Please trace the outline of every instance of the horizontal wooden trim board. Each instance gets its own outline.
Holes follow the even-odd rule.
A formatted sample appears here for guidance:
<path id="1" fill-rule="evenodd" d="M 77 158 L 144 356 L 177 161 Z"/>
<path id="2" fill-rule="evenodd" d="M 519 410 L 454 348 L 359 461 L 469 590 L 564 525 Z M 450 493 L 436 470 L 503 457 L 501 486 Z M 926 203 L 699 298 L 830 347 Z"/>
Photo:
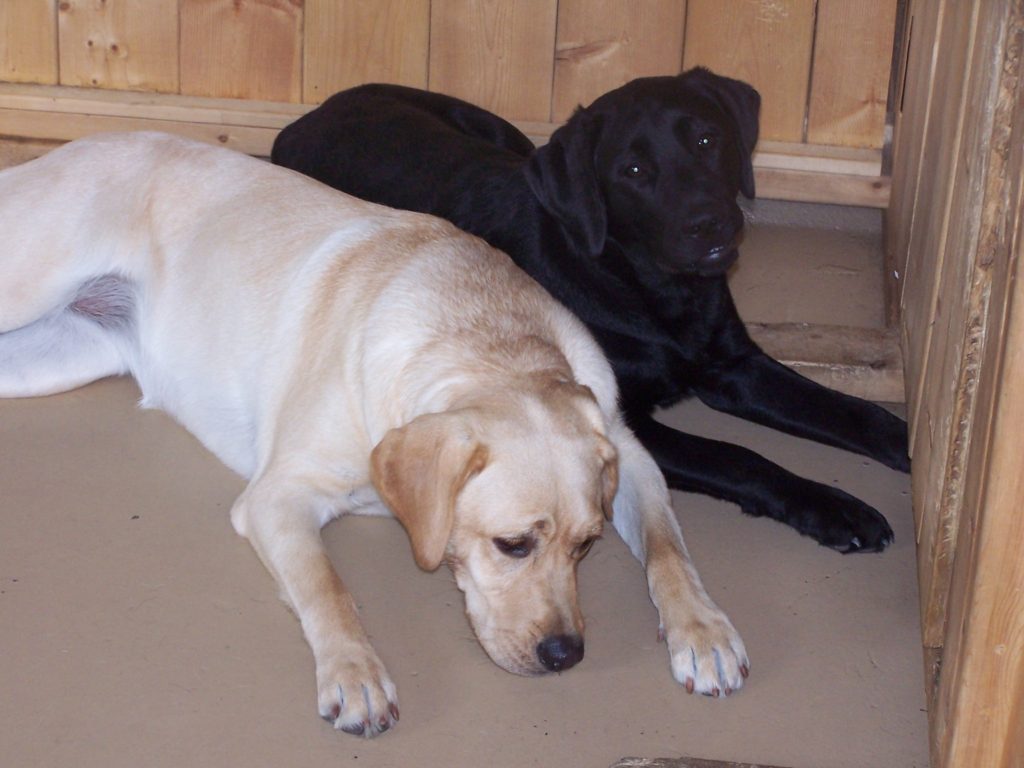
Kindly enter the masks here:
<path id="1" fill-rule="evenodd" d="M 0 84 L 0 135 L 19 138 L 67 141 L 100 131 L 137 130 L 161 130 L 225 146 L 254 155 L 267 156 L 279 130 L 314 107 L 309 105 L 53 86 Z M 758 196 L 765 198 L 886 208 L 889 198 L 889 178 L 881 175 L 880 151 L 772 142 L 762 142 L 754 158 Z M 516 125 L 538 145 L 547 141 L 557 124 L 519 121 Z"/>

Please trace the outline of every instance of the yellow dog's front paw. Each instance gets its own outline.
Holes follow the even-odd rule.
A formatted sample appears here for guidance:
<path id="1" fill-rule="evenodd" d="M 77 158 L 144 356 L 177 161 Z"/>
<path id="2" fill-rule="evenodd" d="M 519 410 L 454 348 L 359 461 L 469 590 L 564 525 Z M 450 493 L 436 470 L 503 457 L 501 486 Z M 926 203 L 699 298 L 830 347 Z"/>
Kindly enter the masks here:
<path id="1" fill-rule="evenodd" d="M 673 628 L 663 628 L 661 632 L 668 645 L 673 676 L 690 693 L 696 692 L 711 696 L 729 695 L 742 687 L 749 672 L 750 664 L 743 641 L 725 614 L 716 608 L 708 608 Z"/>
<path id="2" fill-rule="evenodd" d="M 335 654 L 325 662 L 317 661 L 318 706 L 320 715 L 337 729 L 369 738 L 385 732 L 395 725 L 399 718 L 396 689 L 379 659 L 371 648 L 366 647 Z"/>

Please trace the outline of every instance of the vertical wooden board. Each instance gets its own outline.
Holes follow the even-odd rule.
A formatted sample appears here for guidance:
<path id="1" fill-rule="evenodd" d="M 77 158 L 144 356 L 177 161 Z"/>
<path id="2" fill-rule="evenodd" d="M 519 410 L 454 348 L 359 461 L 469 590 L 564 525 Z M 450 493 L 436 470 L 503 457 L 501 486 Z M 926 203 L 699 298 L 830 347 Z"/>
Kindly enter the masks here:
<path id="1" fill-rule="evenodd" d="M 1017 766 L 1022 758 L 1019 725 L 1024 704 L 1019 652 L 1023 628 L 1016 629 L 1016 641 L 1009 643 L 992 642 L 981 658 L 971 655 L 979 649 L 970 647 L 978 635 L 977 615 L 972 615 L 978 595 L 972 591 L 978 559 L 996 556 L 1003 544 L 1011 545 L 1014 556 L 987 577 L 988 602 L 1001 595 L 1024 594 L 1021 571 L 1012 576 L 1014 565 L 1020 565 L 1019 550 L 1024 532 L 999 536 L 987 542 L 981 539 L 982 529 L 1021 519 L 1017 511 L 1024 502 L 1019 489 L 1010 505 L 994 503 L 988 492 L 993 481 L 1006 488 L 1020 482 L 1019 463 L 994 473 L 991 465 L 995 453 L 1009 451 L 1020 456 L 1019 419 L 1001 424 L 1000 407 L 1014 404 L 1018 411 L 1024 398 L 1020 385 L 1020 358 L 1022 301 L 1019 272 L 1022 255 L 1022 217 L 1024 210 L 1021 179 L 1024 169 L 1019 148 L 1013 165 L 1018 169 L 1011 208 L 1017 211 L 1016 224 L 1003 227 L 1000 233 L 1012 244 L 1009 259 L 1004 252 L 992 263 L 992 287 L 988 321 L 991 338 L 986 345 L 978 388 L 979 409 L 971 427 L 973 440 L 966 472 L 965 504 L 959 525 L 959 539 L 949 592 L 948 615 L 938 686 L 929 718 L 933 745 L 936 766 L 970 764 L 962 755 L 958 761 L 948 759 L 950 733 L 963 729 L 989 728 L 993 722 L 1008 714 L 1017 732 Z M 964 678 L 974 676 L 986 662 L 996 668 L 1013 659 L 1012 653 L 1017 650 L 1017 674 L 1002 669 L 977 691 L 966 691 L 964 685 L 977 685 L 977 680 L 967 682 Z M 986 697 L 1005 695 L 1016 685 L 1016 712 L 1011 708 L 978 706 L 977 693 Z M 996 761 L 982 760 L 980 747 L 994 746 L 1004 741 L 990 733 L 973 747 L 978 765 L 997 765 Z M 1007 315 L 1016 335 L 1007 340 Z M 1003 367 L 1005 355 L 1017 360 L 1009 369 Z M 1024 146 L 1024 138 L 1018 130 L 1018 146 Z M 1024 616 L 1020 606 L 1015 609 L 1016 617 Z M 964 676 L 963 666 L 975 668 Z M 963 707 L 963 700 L 973 700 L 971 706 Z"/>
<path id="2" fill-rule="evenodd" d="M 180 51 L 181 93 L 189 95 L 297 102 L 301 100 L 302 0 L 180 0 Z"/>
<path id="3" fill-rule="evenodd" d="M 46 84 L 56 84 L 58 76 L 55 0 L 4 0 L 0 5 L 0 80 L 8 82 L 22 82 Z"/>
<path id="4" fill-rule="evenodd" d="M 944 474 L 934 473 L 938 485 L 926 488 L 922 541 L 933 544 L 931 587 L 922 595 L 926 602 L 922 625 L 925 638 L 939 644 L 944 630 L 952 560 L 957 547 L 958 518 L 961 512 L 965 469 L 971 441 L 971 425 L 975 408 L 979 362 L 986 340 L 985 307 L 990 293 L 992 250 L 985 245 L 992 231 L 1004 225 L 991 220 L 990 210 L 1005 198 L 1004 158 L 1011 152 L 1001 135 L 1008 132 L 1007 108 L 997 108 L 995 93 L 1003 66 L 1005 0 L 994 0 L 978 5 L 966 93 L 963 107 L 965 116 L 951 203 L 952 214 L 947 235 L 945 265 L 938 283 L 936 304 L 945 307 L 943 324 L 933 325 L 931 347 L 924 375 L 929 384 L 922 391 L 921 409 L 929 422 L 942 425 L 934 438 L 949 446 Z"/>
<path id="5" fill-rule="evenodd" d="M 903 81 L 896 95 L 892 179 L 892 193 L 886 219 L 886 247 L 896 268 L 901 287 L 905 289 L 910 237 L 913 226 L 922 168 L 923 142 L 931 114 L 930 103 L 934 93 L 934 80 L 939 34 L 944 5 L 937 0 L 909 0 L 904 47 Z"/>
<path id="6" fill-rule="evenodd" d="M 936 93 L 946 97 L 933 103 L 938 112 L 931 118 L 926 136 L 918 205 L 923 206 L 912 231 L 904 295 L 904 322 L 908 340 L 907 375 L 916 392 L 912 394 L 912 422 L 914 426 L 914 459 L 920 467 L 912 481 L 918 525 L 920 590 L 924 639 L 928 644 L 940 644 L 941 627 L 935 605 L 941 598 L 942 574 L 947 572 L 951 521 L 942 501 L 954 445 L 952 441 L 960 425 L 954 425 L 966 333 L 964 304 L 973 279 L 974 253 L 967 230 L 977 226 L 976 201 L 970 196 L 975 183 L 964 160 L 963 153 L 972 53 L 977 32 L 977 18 L 971 3 L 947 8 L 940 33 L 940 57 L 935 78 Z"/>
<path id="7" fill-rule="evenodd" d="M 720 74 L 737 78 L 751 83 L 761 94 L 761 139 L 797 142 L 803 141 L 814 29 L 815 0 L 689 0 L 684 49 L 684 67 L 689 68 L 698 65 L 706 66 Z"/>
<path id="8" fill-rule="evenodd" d="M 979 119 L 970 121 L 964 141 L 974 173 L 979 179 L 971 207 L 977 214 L 975 295 L 980 317 L 967 320 L 968 336 L 978 336 L 982 342 L 969 349 L 965 369 L 974 376 L 960 388 L 971 398 L 971 409 L 952 418 L 967 434 L 964 453 L 947 494 L 961 497 L 950 573 L 935 588 L 945 599 L 937 604 L 942 616 L 943 659 L 936 705 L 930 708 L 935 765 L 1019 765 L 1024 758 L 1020 727 L 1024 697 L 1024 612 L 1021 605 L 1024 586 L 1019 550 L 1024 534 L 1017 511 L 1024 501 L 1019 466 L 1021 443 L 1019 427 L 1024 400 L 1021 347 L 1024 330 L 1024 305 L 1019 274 L 1024 245 L 1024 6 L 1014 0 L 994 0 L 981 5 L 967 111 Z M 1008 610 L 1005 597 L 1018 604 Z M 1016 629 L 1006 630 L 1016 620 Z"/>
<path id="9" fill-rule="evenodd" d="M 60 81 L 62 85 L 98 87 L 108 89 L 178 92 L 178 0 L 152 0 L 142 3 L 132 0 L 61 0 L 58 7 L 60 66 Z"/>
<path id="10" fill-rule="evenodd" d="M 431 7 L 431 26 L 429 80 L 430 89 L 459 97 L 512 119 L 531 121 L 550 121 L 557 0 L 433 0 Z"/>
<path id="11" fill-rule="evenodd" d="M 938 768 L 972 765 L 1013 768 L 1024 764 L 1024 730 L 1020 727 L 1024 713 L 1024 561 L 1019 554 L 1024 535 L 1024 518 L 1018 513 L 1024 501 L 1024 476 L 1020 471 L 1020 457 L 1023 450 L 1020 428 L 1024 415 L 1024 289 L 1019 272 L 1024 249 L 1021 147 L 1024 139 L 1018 129 L 1014 151 L 1012 192 L 996 203 L 1005 205 L 1008 220 L 999 222 L 1001 235 L 1009 241 L 1008 253 L 1001 249 L 994 267 L 1000 272 L 993 291 L 993 321 L 1005 320 L 995 354 L 987 355 L 980 388 L 989 397 L 987 412 L 973 425 L 982 446 L 972 451 L 981 458 L 972 464 L 972 476 L 951 587 L 950 611 L 937 705 L 931 714 L 933 764 Z M 1018 72 L 1018 105 L 1022 96 Z M 1017 109 L 1018 122 L 1024 115 L 1024 111 Z"/>
<path id="12" fill-rule="evenodd" d="M 427 71 L 430 25 L 430 0 L 305 0 L 303 102 L 319 103 L 336 91 L 367 82 L 386 82 L 424 88 L 427 84 Z"/>
<path id="13" fill-rule="evenodd" d="M 578 105 L 587 105 L 600 95 L 637 77 L 675 74 L 681 70 L 686 8 L 686 0 L 649 0 L 639 3 L 634 0 L 559 0 L 555 59 L 553 121 L 561 122 L 568 118 Z"/>
<path id="14" fill-rule="evenodd" d="M 961 103 L 964 93 L 970 43 L 973 32 L 970 27 L 970 4 L 938 4 L 943 6 L 934 51 L 927 52 L 935 61 L 932 82 L 933 97 L 927 102 L 928 114 L 920 135 L 904 137 L 910 145 L 920 147 L 920 172 L 908 240 L 901 305 L 906 338 L 905 363 L 907 369 L 909 414 L 916 434 L 922 428 L 918 423 L 931 326 L 941 319 L 934 314 L 945 309 L 936 305 L 938 277 L 942 270 L 950 213 L 952 185 L 955 174 L 964 117 Z M 914 453 L 918 450 L 915 436 Z"/>
<path id="15" fill-rule="evenodd" d="M 875 0 L 870 13 L 866 13 L 863 6 L 843 0 L 818 0 L 811 89 L 808 111 L 807 142 L 829 145 L 882 148 L 883 142 L 896 15 L 897 0 Z"/>

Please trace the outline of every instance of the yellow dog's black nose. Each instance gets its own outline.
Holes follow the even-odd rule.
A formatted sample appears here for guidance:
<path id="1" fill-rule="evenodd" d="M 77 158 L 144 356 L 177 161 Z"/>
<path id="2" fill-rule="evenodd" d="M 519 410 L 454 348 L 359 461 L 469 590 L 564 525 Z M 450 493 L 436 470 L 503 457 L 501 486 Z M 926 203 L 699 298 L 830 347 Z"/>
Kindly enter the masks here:
<path id="1" fill-rule="evenodd" d="M 584 646 L 582 637 L 575 635 L 560 634 L 547 637 L 537 644 L 537 656 L 541 663 L 548 671 L 557 672 L 570 668 L 579 662 L 584 657 Z"/>

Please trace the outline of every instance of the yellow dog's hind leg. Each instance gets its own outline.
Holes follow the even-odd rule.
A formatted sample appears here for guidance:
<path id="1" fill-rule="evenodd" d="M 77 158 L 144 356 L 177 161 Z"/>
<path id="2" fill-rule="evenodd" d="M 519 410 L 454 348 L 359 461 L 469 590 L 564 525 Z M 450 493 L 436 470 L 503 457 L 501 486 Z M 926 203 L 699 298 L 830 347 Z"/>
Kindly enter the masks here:
<path id="1" fill-rule="evenodd" d="M 112 275 L 89 280 L 60 305 L 22 326 L 0 333 L 0 397 L 31 397 L 67 391 L 104 377 L 127 372 L 129 355 L 132 343 L 134 296 L 130 285 Z"/>

